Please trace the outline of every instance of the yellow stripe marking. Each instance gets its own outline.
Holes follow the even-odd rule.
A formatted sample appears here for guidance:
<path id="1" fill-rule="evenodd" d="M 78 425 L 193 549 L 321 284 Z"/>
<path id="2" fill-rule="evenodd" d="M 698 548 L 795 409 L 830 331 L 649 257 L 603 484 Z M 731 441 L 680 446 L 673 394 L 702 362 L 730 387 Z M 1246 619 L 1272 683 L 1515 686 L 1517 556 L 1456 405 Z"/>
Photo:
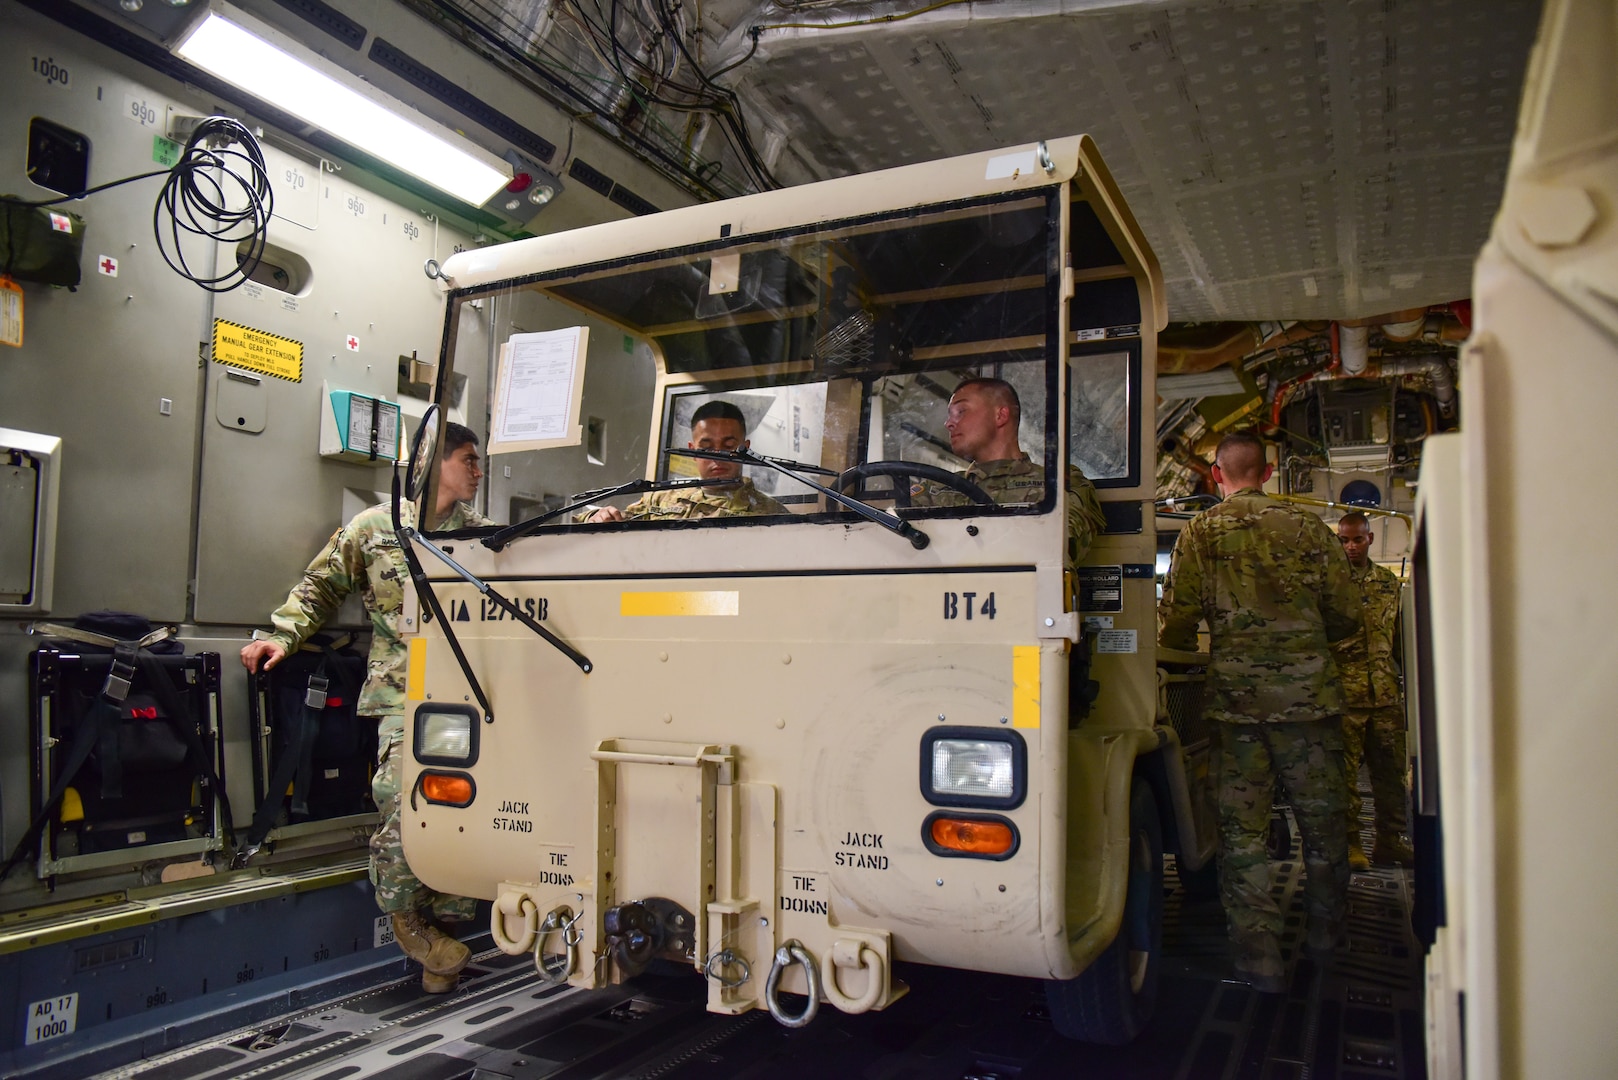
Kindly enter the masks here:
<path id="1" fill-rule="evenodd" d="M 737 616 L 739 612 L 739 593 L 735 591 L 671 591 L 667 592 L 621 592 L 620 614 L 624 616 Z"/>
<path id="2" fill-rule="evenodd" d="M 1012 659 L 1013 699 L 1012 723 L 1015 728 L 1040 728 L 1041 648 L 1037 646 L 1014 646 Z"/>
<path id="3" fill-rule="evenodd" d="M 407 698 L 412 701 L 420 701 L 425 699 L 425 675 L 427 639 L 418 636 L 410 639 L 408 645 Z"/>

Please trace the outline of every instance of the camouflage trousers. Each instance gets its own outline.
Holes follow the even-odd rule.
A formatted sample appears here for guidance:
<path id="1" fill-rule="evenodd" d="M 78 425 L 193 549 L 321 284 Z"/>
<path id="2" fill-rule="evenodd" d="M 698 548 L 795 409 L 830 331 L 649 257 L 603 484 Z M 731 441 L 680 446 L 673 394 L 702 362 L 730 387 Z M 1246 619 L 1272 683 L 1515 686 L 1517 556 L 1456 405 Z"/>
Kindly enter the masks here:
<path id="1" fill-rule="evenodd" d="M 1386 706 L 1369 709 L 1346 708 L 1343 718 L 1344 763 L 1348 797 L 1348 826 L 1351 846 L 1358 840 L 1360 815 L 1363 802 L 1359 789 L 1358 774 L 1362 759 L 1368 767 L 1375 806 L 1375 835 L 1380 840 L 1397 839 L 1408 830 L 1407 791 L 1406 719 L 1402 706 Z"/>
<path id="2" fill-rule="evenodd" d="M 1274 953 L 1283 924 L 1282 914 L 1272 893 L 1267 841 L 1277 782 L 1289 801 L 1301 832 L 1306 873 L 1304 896 L 1311 920 L 1339 926 L 1346 915 L 1349 872 L 1345 822 L 1346 800 L 1342 768 L 1342 724 L 1337 717 L 1319 722 L 1219 723 L 1217 781 L 1222 850 L 1219 885 L 1231 938 L 1241 948 Z"/>
<path id="3" fill-rule="evenodd" d="M 424 885 L 408 866 L 403 852 L 401 829 L 401 780 L 404 746 L 404 716 L 380 716 L 378 731 L 378 765 L 372 781 L 372 794 L 382 820 L 370 841 L 370 875 L 379 908 L 388 915 L 430 908 L 433 918 L 443 921 L 465 921 L 476 916 L 476 900 L 437 893 Z"/>

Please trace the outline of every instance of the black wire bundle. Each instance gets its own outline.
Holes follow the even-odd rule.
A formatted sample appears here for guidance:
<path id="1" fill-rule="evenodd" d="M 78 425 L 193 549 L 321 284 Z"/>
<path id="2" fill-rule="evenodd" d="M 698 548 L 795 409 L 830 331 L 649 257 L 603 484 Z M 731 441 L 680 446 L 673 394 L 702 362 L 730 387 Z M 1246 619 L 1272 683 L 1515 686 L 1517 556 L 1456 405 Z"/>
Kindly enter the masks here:
<path id="1" fill-rule="evenodd" d="M 252 133 L 238 120 L 217 115 L 203 120 L 188 139 L 177 162 L 169 169 L 138 174 L 49 200 L 27 201 L 5 198 L 6 203 L 26 207 L 44 207 L 75 201 L 118 186 L 158 176 L 168 177 L 153 211 L 153 232 L 160 253 L 172 270 L 210 292 L 232 291 L 247 281 L 262 257 L 273 207 L 273 194 L 261 149 Z M 205 237 L 234 247 L 227 255 L 232 269 L 213 277 L 204 277 L 192 270 L 182 248 L 182 233 Z M 252 244 L 245 254 L 237 254 L 242 243 Z M 168 240 L 165 244 L 165 210 Z"/>
<path id="2" fill-rule="evenodd" d="M 576 66 L 579 59 L 548 43 L 542 46 L 530 41 L 535 31 L 501 0 L 421 0 L 439 15 L 488 40 L 519 64 L 542 72 L 591 108 L 599 119 L 633 134 L 638 130 L 648 137 L 660 123 L 653 107 L 684 113 L 711 115 L 728 148 L 746 175 L 737 179 L 758 191 L 781 187 L 764 163 L 750 135 L 740 98 L 714 80 L 749 61 L 759 49 L 760 33 L 753 31 L 750 51 L 732 63 L 714 72 L 705 72 L 681 34 L 682 9 L 687 0 L 557 0 L 551 10 L 569 25 L 569 36 L 600 63 L 605 77 L 634 98 L 631 109 L 621 112 L 612 95 L 601 93 L 588 84 L 602 80 Z M 724 164 L 716 157 L 695 168 L 680 167 L 711 191 Z M 677 67 L 689 67 L 693 78 L 674 78 Z"/>
<path id="3" fill-rule="evenodd" d="M 212 293 L 229 292 L 247 281 L 262 257 L 273 206 L 273 193 L 260 147 L 250 131 L 236 119 L 215 116 L 203 120 L 189 138 L 180 157 L 170 171 L 153 211 L 153 230 L 160 253 L 174 271 Z M 211 278 L 193 271 L 184 253 L 182 232 L 211 239 L 232 247 L 221 254 L 229 269 Z M 243 243 L 251 244 L 246 254 L 238 254 Z"/>

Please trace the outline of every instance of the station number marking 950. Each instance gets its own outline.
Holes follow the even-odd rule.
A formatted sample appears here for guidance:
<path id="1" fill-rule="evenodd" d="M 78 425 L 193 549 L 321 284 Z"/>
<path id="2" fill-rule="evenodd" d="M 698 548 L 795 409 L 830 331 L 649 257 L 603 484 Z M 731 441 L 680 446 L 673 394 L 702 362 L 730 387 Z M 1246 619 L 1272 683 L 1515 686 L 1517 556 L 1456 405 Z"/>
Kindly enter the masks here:
<path id="1" fill-rule="evenodd" d="M 946 591 L 943 595 L 943 616 L 945 620 L 984 618 L 992 620 L 996 617 L 995 592 L 986 593 L 967 591 L 958 592 Z"/>

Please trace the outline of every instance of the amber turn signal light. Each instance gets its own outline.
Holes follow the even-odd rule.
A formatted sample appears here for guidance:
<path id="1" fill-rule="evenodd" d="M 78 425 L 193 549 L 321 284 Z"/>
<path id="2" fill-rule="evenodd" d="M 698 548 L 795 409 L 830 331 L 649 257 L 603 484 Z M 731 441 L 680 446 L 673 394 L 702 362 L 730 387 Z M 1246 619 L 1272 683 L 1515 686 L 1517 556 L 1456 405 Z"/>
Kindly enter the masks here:
<path id="1" fill-rule="evenodd" d="M 990 820 L 953 818 L 941 816 L 933 819 L 930 829 L 932 839 L 940 848 L 978 855 L 1002 855 L 1010 851 L 1015 843 L 1015 835 L 1009 823 Z"/>
<path id="2" fill-rule="evenodd" d="M 421 779 L 421 791 L 424 797 L 431 802 L 464 806 L 471 803 L 473 796 L 473 786 L 470 778 L 464 775 L 440 773 L 425 773 Z"/>

